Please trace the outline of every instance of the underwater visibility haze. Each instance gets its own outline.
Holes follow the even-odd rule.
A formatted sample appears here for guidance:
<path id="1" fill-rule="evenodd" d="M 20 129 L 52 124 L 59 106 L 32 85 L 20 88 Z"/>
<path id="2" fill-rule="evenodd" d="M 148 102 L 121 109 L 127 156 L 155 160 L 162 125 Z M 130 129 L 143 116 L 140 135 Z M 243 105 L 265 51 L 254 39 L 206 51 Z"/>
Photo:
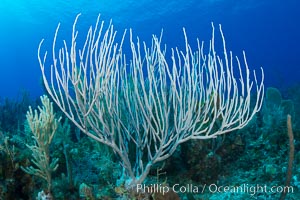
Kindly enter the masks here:
<path id="1" fill-rule="evenodd" d="M 296 0 L 148 0 L 94 0 L 90 1 L 0 0 L 0 199 L 175 199 L 300 199 L 300 57 L 300 2 Z M 58 59 L 53 68 L 53 54 Z M 78 62 L 82 52 L 84 62 Z M 53 53 L 53 41 L 56 46 Z"/>

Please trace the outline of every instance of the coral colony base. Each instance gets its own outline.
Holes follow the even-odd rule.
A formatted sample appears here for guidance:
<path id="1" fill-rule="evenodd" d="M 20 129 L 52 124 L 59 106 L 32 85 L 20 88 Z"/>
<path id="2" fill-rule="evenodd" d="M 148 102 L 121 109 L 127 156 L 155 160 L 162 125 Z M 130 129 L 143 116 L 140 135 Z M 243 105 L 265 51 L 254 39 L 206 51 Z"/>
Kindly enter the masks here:
<path id="1" fill-rule="evenodd" d="M 255 71 L 252 76 L 248 67 L 245 54 L 241 60 L 226 50 L 225 40 L 221 27 L 219 29 L 223 45 L 223 55 L 218 55 L 215 49 L 215 34 L 214 25 L 208 53 L 204 53 L 204 43 L 197 41 L 197 49 L 192 49 L 188 42 L 187 35 L 184 29 L 185 46 L 183 50 L 176 48 L 171 48 L 171 63 L 166 57 L 167 48 L 162 43 L 162 35 L 158 37 L 154 35 L 150 46 L 145 42 L 140 42 L 138 38 L 134 40 L 133 31 L 129 30 L 129 38 L 131 53 L 123 52 L 123 46 L 128 37 L 125 31 L 120 41 L 116 42 L 116 32 L 111 23 L 106 26 L 100 20 L 100 15 L 95 24 L 88 29 L 86 39 L 81 47 L 77 41 L 79 33 L 76 28 L 80 13 L 73 24 L 72 39 L 69 45 L 64 39 L 62 47 L 58 47 L 59 24 L 54 36 L 51 58 L 52 62 L 51 66 L 47 66 L 48 53 L 42 54 L 43 39 L 38 48 L 38 57 L 45 87 L 50 97 L 71 122 L 90 138 L 110 147 L 117 154 L 124 171 L 118 181 L 119 186 L 124 184 L 128 189 L 144 182 L 152 167 L 157 163 L 165 160 L 171 156 L 180 144 L 193 139 L 211 139 L 241 128 L 245 127 L 254 116 L 261 109 L 264 93 L 264 87 L 263 83 L 264 75 L 261 68 L 261 79 L 259 83 Z"/>

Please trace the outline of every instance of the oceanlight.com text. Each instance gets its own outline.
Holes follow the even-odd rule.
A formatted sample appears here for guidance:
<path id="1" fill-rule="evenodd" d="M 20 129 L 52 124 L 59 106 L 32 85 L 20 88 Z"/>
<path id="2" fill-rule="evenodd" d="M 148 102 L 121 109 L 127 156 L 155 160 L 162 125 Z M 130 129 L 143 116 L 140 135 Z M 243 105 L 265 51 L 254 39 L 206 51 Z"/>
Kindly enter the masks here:
<path id="1" fill-rule="evenodd" d="M 252 196 L 259 193 L 280 193 L 284 192 L 289 193 L 293 193 L 295 189 L 291 186 L 271 186 L 256 184 L 244 184 L 237 186 L 222 185 L 212 184 L 197 185 L 191 184 L 182 185 L 180 184 L 176 184 L 169 186 L 162 184 L 152 184 L 148 185 L 142 184 L 138 184 L 135 190 L 139 193 L 160 193 L 165 194 L 171 191 L 175 192 L 176 193 L 192 193 L 197 194 L 210 193 L 214 194 L 215 193 L 246 193 Z"/>

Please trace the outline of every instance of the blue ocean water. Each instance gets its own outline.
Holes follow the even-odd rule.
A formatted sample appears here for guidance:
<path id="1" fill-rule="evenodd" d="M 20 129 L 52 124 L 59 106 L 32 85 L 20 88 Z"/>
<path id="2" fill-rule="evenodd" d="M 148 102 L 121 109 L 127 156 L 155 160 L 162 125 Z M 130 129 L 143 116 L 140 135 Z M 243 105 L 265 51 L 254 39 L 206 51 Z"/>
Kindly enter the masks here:
<path id="1" fill-rule="evenodd" d="M 183 42 L 182 26 L 186 28 L 190 43 L 196 45 L 196 38 L 209 42 L 211 35 L 211 22 L 222 25 L 226 40 L 228 50 L 232 50 L 238 56 L 242 56 L 242 50 L 246 50 L 248 62 L 251 69 L 258 69 L 263 66 L 265 73 L 265 85 L 283 89 L 292 85 L 299 84 L 300 66 L 300 25 L 299 21 L 300 17 L 300 1 L 296 0 L 178 0 L 109 0 L 74 1 L 44 0 L 1 0 L 0 7 L 0 97 L 14 97 L 24 90 L 28 91 L 33 96 L 42 95 L 41 74 L 37 58 L 37 48 L 41 39 L 45 37 L 45 47 L 51 48 L 51 44 L 57 24 L 61 23 L 60 37 L 69 39 L 71 35 L 72 24 L 76 15 L 82 13 L 77 27 L 80 32 L 85 33 L 89 25 L 94 24 L 99 13 L 101 13 L 101 19 L 108 22 L 111 18 L 116 29 L 120 34 L 127 28 L 132 28 L 135 34 L 145 41 L 151 41 L 151 34 L 160 34 L 162 28 L 164 32 L 163 42 L 170 47 L 180 46 Z"/>

